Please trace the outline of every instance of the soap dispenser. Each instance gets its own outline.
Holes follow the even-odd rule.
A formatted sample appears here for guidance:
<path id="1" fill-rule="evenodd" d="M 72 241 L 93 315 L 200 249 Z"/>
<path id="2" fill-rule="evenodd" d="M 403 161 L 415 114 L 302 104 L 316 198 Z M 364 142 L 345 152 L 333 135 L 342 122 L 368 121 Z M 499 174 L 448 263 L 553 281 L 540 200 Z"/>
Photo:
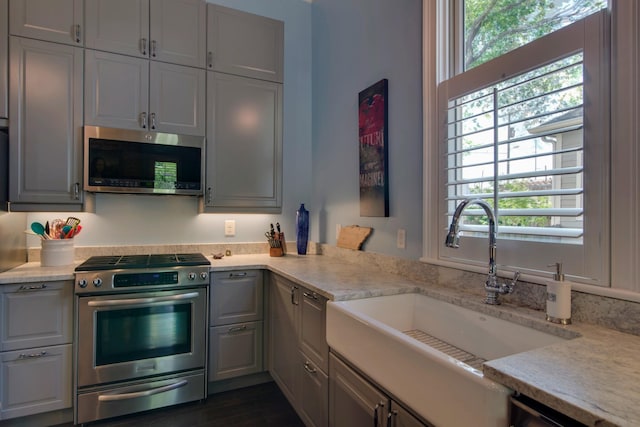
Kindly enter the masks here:
<path id="1" fill-rule="evenodd" d="M 565 325 L 571 324 L 571 283 L 564 280 L 564 275 L 562 272 L 562 263 L 559 262 L 548 266 L 556 266 L 556 271 L 552 280 L 547 281 L 546 319 L 548 321 Z"/>

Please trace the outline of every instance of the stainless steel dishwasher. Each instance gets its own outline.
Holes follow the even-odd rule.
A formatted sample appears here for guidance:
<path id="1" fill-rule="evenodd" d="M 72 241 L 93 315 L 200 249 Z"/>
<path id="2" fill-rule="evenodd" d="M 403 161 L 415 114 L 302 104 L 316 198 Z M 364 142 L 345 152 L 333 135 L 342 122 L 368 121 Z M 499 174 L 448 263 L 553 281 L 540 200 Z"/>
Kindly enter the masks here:
<path id="1" fill-rule="evenodd" d="M 511 418 L 510 427 L 586 427 L 586 425 L 575 420 L 524 395 L 511 396 Z"/>

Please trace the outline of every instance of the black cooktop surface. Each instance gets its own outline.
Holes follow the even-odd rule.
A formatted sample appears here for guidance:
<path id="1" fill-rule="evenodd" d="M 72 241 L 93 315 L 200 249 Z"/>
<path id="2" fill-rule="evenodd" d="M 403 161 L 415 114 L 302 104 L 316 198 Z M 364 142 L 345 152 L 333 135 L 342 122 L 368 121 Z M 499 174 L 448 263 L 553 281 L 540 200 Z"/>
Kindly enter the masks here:
<path id="1" fill-rule="evenodd" d="M 125 269 L 154 268 L 180 267 L 183 266 L 201 266 L 210 265 L 210 261 L 201 253 L 184 253 L 182 254 L 160 254 L 138 255 L 108 256 L 97 256 L 91 257 L 75 268 L 75 271 L 87 271 Z"/>

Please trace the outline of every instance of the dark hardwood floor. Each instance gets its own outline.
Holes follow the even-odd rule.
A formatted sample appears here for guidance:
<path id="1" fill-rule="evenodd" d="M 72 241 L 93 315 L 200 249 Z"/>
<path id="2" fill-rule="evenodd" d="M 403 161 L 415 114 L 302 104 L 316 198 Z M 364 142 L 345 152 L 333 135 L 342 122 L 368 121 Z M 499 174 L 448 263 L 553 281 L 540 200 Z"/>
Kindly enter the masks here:
<path id="1" fill-rule="evenodd" d="M 138 427 L 142 426 L 165 427 L 203 427 L 207 426 L 242 427 L 266 426 L 281 427 L 305 427 L 302 422 L 274 382 L 268 383 L 211 395 L 203 402 L 194 402 L 156 410 L 140 414 L 136 414 L 89 423 L 89 427 Z M 62 424 L 56 427 L 71 427 L 72 423 Z"/>

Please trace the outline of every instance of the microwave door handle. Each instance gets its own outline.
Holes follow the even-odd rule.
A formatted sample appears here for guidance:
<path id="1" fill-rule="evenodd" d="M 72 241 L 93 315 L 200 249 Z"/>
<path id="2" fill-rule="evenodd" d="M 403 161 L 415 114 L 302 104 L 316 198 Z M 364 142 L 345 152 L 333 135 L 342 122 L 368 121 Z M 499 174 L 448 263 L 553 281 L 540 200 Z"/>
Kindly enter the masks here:
<path id="1" fill-rule="evenodd" d="M 98 401 L 103 402 L 116 401 L 132 399 L 142 397 L 146 397 L 165 392 L 173 390 L 187 385 L 188 381 L 186 380 L 183 380 L 163 386 L 143 391 L 137 392 L 117 394 L 111 394 L 99 395 Z"/>
<path id="2" fill-rule="evenodd" d="M 146 304 L 150 304 L 162 302 L 177 301 L 197 298 L 200 294 L 197 292 L 192 292 L 188 293 L 163 297 L 141 298 L 120 299 L 110 300 L 94 300 L 88 302 L 88 306 L 93 307 L 118 306 L 133 305 Z"/>

